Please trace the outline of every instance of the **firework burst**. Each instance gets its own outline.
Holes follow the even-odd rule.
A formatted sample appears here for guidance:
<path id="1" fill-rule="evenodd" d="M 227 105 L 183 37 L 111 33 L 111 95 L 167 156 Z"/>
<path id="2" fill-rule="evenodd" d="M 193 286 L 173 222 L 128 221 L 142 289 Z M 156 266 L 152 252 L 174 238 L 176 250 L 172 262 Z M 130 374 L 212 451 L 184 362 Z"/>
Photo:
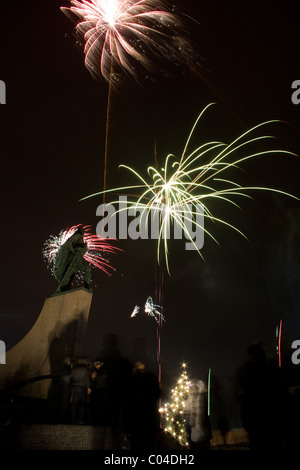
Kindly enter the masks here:
<path id="1" fill-rule="evenodd" d="M 152 297 L 149 296 L 146 301 L 144 308 L 144 312 L 149 316 L 153 317 L 158 324 L 160 317 L 165 322 L 165 318 L 161 311 L 162 311 L 162 307 L 154 303 Z M 136 305 L 131 315 L 131 318 L 134 318 L 139 313 L 140 309 L 140 307 Z"/>
<path id="2" fill-rule="evenodd" d="M 84 235 L 83 239 L 87 246 L 87 251 L 84 256 L 84 259 L 88 262 L 91 267 L 97 268 L 109 275 L 111 270 L 116 270 L 109 263 L 104 256 L 107 255 L 116 253 L 120 249 L 111 245 L 108 239 L 99 237 L 91 232 L 91 226 L 83 226 L 80 224 L 61 231 L 58 236 L 52 234 L 44 244 L 42 252 L 43 257 L 52 273 L 54 274 L 56 258 L 60 249 L 65 242 L 80 228 L 84 228 Z"/>
<path id="3" fill-rule="evenodd" d="M 242 186 L 226 176 L 229 172 L 239 168 L 243 162 L 266 155 L 281 154 L 296 155 L 291 152 L 279 149 L 249 151 L 254 144 L 256 146 L 273 137 L 268 135 L 255 137 L 255 131 L 272 123 L 279 122 L 274 120 L 261 123 L 245 132 L 229 144 L 217 141 L 206 142 L 188 153 L 191 138 L 200 118 L 210 105 L 208 105 L 200 114 L 189 135 L 180 159 L 176 159 L 174 155 L 167 155 L 163 169 L 158 170 L 152 166 L 148 167 L 149 182 L 134 169 L 125 165 L 120 165 L 129 171 L 136 177 L 140 184 L 113 189 L 105 192 L 130 192 L 133 199 L 127 202 L 127 207 L 141 212 L 141 219 L 146 227 L 154 214 L 159 214 L 159 233 L 157 245 L 157 257 L 159 262 L 163 250 L 167 269 L 170 274 L 168 258 L 169 254 L 168 243 L 171 227 L 181 230 L 197 252 L 201 255 L 199 246 L 195 242 L 191 228 L 200 229 L 218 243 L 214 236 L 204 225 L 205 219 L 223 224 L 245 236 L 239 229 L 225 220 L 214 215 L 210 208 L 212 200 L 218 200 L 238 206 L 235 200 L 236 196 L 250 197 L 247 193 L 253 190 L 270 191 L 298 199 L 294 196 L 278 189 L 255 186 Z M 133 190 L 137 192 L 137 196 L 132 196 Z M 97 193 L 87 197 L 94 197 Z M 118 204 L 117 200 L 111 204 Z"/>
<path id="4" fill-rule="evenodd" d="M 117 64 L 131 75 L 135 75 L 135 69 L 131 59 L 142 64 L 148 70 L 151 66 L 151 62 L 148 58 L 148 53 L 167 55 L 167 48 L 166 39 L 171 39 L 178 24 L 178 20 L 174 14 L 166 10 L 162 1 L 154 0 L 71 0 L 71 7 L 62 7 L 61 9 L 66 15 L 80 20 L 76 27 L 77 32 L 79 37 L 83 37 L 85 44 L 84 50 L 85 54 L 85 65 L 93 76 L 98 76 L 99 70 L 107 81 L 111 81 L 111 63 Z"/>

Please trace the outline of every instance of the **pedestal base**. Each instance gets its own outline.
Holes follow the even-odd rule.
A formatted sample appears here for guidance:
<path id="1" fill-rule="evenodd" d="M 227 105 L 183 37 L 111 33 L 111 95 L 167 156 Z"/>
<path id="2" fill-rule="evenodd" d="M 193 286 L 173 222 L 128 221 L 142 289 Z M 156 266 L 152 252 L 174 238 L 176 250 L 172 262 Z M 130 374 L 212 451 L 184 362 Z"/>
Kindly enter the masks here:
<path id="1" fill-rule="evenodd" d="M 0 366 L 0 390 L 13 389 L 15 393 L 29 397 L 47 399 L 52 384 L 53 376 L 58 374 L 66 357 L 81 356 L 86 328 L 92 297 L 92 292 L 83 288 L 52 295 L 45 300 L 42 310 L 37 320 L 25 337 L 6 354 L 6 364 Z"/>

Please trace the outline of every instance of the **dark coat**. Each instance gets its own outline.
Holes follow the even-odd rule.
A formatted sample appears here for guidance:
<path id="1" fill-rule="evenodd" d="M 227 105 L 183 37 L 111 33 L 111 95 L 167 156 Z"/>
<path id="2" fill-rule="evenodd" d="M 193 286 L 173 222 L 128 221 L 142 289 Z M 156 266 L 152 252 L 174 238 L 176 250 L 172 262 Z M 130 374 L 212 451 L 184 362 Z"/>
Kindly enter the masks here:
<path id="1" fill-rule="evenodd" d="M 91 386 L 91 382 L 90 375 L 88 369 L 86 365 L 79 364 L 75 366 L 74 366 L 71 373 L 71 386 L 73 387 L 77 387 L 88 388 Z"/>

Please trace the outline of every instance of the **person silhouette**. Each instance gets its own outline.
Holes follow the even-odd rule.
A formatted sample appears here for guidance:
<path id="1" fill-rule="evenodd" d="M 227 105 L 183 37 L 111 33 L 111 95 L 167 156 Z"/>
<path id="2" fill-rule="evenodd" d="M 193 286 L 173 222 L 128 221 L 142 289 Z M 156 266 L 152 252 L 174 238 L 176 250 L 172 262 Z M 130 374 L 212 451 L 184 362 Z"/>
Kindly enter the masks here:
<path id="1" fill-rule="evenodd" d="M 72 401 L 71 410 L 72 424 L 83 424 L 86 422 L 87 414 L 87 409 L 88 391 L 91 387 L 91 383 L 90 374 L 88 368 L 88 361 L 83 358 L 79 358 L 75 363 L 72 369 L 71 374 L 71 385 Z"/>
<path id="2" fill-rule="evenodd" d="M 210 442 L 212 438 L 211 423 L 208 414 L 208 403 L 207 388 L 203 380 L 192 379 L 191 386 L 188 397 L 185 404 L 185 414 L 187 418 L 188 426 L 188 439 L 191 450 L 196 451 L 196 450 L 207 449 L 210 447 Z"/>
<path id="3" fill-rule="evenodd" d="M 129 432 L 130 436 L 131 450 L 136 451 L 152 451 L 156 449 L 158 444 L 159 422 L 159 417 L 158 406 L 160 394 L 159 384 L 155 374 L 147 371 L 144 362 L 138 361 L 134 366 L 131 381 L 131 388 L 129 410 Z"/>
<path id="4" fill-rule="evenodd" d="M 283 385 L 279 368 L 267 360 L 266 347 L 265 343 L 261 341 L 256 341 L 247 347 L 247 359 L 240 367 L 237 374 L 238 399 L 240 404 L 240 414 L 243 426 L 248 433 L 250 449 L 254 451 L 263 451 L 273 449 L 279 450 L 283 448 Z"/>
<path id="5" fill-rule="evenodd" d="M 130 361 L 123 356 L 120 351 L 118 345 L 118 337 L 113 333 L 107 333 L 103 339 L 103 346 L 98 356 L 103 365 L 107 375 L 107 407 L 106 411 L 108 431 L 110 435 L 111 444 L 116 450 L 121 448 L 126 432 L 128 411 L 127 411 L 130 389 L 130 380 L 132 368 Z"/>

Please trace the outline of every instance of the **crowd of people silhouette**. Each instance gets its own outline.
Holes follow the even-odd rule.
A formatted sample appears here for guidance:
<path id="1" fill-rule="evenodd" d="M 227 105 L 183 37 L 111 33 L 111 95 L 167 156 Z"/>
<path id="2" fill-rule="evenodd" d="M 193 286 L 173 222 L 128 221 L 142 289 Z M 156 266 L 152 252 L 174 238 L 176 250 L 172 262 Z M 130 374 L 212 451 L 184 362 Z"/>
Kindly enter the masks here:
<path id="1" fill-rule="evenodd" d="M 107 335 L 104 340 L 103 347 L 98 359 L 92 362 L 82 358 L 76 359 L 66 358 L 61 370 L 60 381 L 61 399 L 60 416 L 62 423 L 81 424 L 91 424 L 95 426 L 104 426 L 108 428 L 115 447 L 120 448 L 124 439 L 130 440 L 130 449 L 145 450 L 155 448 L 159 430 L 159 409 L 160 388 L 156 374 L 149 370 L 145 362 L 140 361 L 132 362 L 122 356 L 118 348 L 116 336 L 112 335 Z"/>
<path id="2" fill-rule="evenodd" d="M 94 360 L 65 357 L 59 375 L 53 378 L 57 392 L 51 396 L 56 397 L 50 408 L 55 404 L 54 420 L 62 424 L 87 425 L 105 429 L 105 435 L 109 436 L 109 448 L 118 450 L 125 449 L 145 452 L 163 448 L 166 435 L 159 410 L 161 401 L 167 398 L 168 394 L 158 379 L 154 365 L 148 359 L 140 338 L 135 345 L 139 351 L 131 354 L 126 358 L 120 353 L 116 334 L 107 334 L 104 338 L 102 349 Z M 287 450 L 296 450 L 300 441 L 300 379 L 299 368 L 292 363 L 288 348 L 282 347 L 280 367 L 276 356 L 268 358 L 265 342 L 255 341 L 247 347 L 245 360 L 241 363 L 233 380 L 234 386 L 234 399 L 239 408 L 241 425 L 248 434 L 250 450 L 256 451 Z M 185 427 L 190 449 L 194 451 L 210 449 L 214 430 L 219 430 L 223 436 L 226 445 L 226 435 L 230 430 L 230 411 L 223 406 L 220 392 L 221 384 L 218 377 L 212 375 L 210 386 L 210 405 L 214 415 L 213 424 L 208 413 L 208 384 L 198 378 L 192 379 L 190 389 L 185 404 Z M 24 415 L 24 403 L 8 395 L 3 422 L 7 430 L 13 430 L 12 423 L 22 422 L 25 416 L 26 422 L 34 422 L 36 416 L 30 402 Z"/>

